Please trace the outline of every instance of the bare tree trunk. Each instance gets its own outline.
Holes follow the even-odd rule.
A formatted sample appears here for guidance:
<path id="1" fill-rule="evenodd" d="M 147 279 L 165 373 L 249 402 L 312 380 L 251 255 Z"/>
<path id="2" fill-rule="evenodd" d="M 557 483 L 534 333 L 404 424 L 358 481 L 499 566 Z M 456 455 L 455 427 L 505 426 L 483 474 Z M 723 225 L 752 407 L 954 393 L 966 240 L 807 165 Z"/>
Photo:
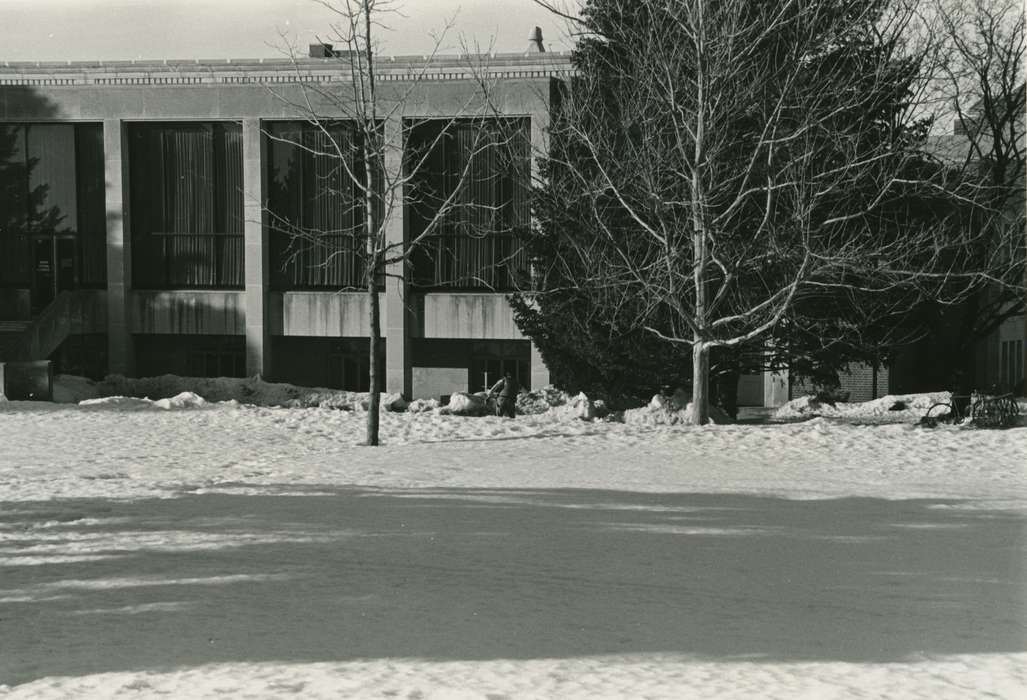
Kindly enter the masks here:
<path id="1" fill-rule="evenodd" d="M 693 420 L 696 425 L 706 425 L 709 415 L 709 348 L 704 344 L 701 332 L 705 329 L 707 321 L 707 282 L 706 267 L 708 263 L 707 229 L 705 215 L 707 205 L 703 169 L 706 156 L 705 151 L 706 80 L 703 59 L 705 42 L 704 7 L 700 4 L 697 9 L 697 69 L 695 79 L 698 109 L 695 116 L 694 159 L 691 187 L 692 211 L 691 210 L 694 261 L 693 280 L 695 291 L 695 330 L 693 334 Z"/>
<path id="2" fill-rule="evenodd" d="M 363 99 L 363 117 L 364 201 L 368 241 L 368 251 L 367 286 L 369 298 L 370 321 L 369 358 L 369 396 L 367 414 L 366 446 L 378 446 L 379 439 L 381 379 L 378 375 L 377 369 L 381 347 L 380 309 L 377 285 L 379 267 L 381 263 L 379 240 L 383 233 L 378 227 L 380 223 L 375 213 L 374 167 L 384 162 L 383 143 L 379 140 L 377 118 L 376 76 L 372 40 L 372 5 L 366 0 L 360 4 L 364 28 L 367 75 L 367 92 Z M 368 143 L 374 144 L 370 149 Z"/>
<path id="3" fill-rule="evenodd" d="M 372 268 L 368 277 L 368 295 L 370 308 L 369 389 L 366 430 L 366 445 L 376 447 L 379 443 L 380 401 L 380 380 L 377 369 L 380 343 L 380 309 L 375 270 L 372 262 Z"/>
<path id="4" fill-rule="evenodd" d="M 695 425 L 706 425 L 709 420 L 709 375 L 710 355 L 709 348 L 697 336 L 692 347 L 693 385 L 692 401 L 693 407 L 693 420 Z"/>

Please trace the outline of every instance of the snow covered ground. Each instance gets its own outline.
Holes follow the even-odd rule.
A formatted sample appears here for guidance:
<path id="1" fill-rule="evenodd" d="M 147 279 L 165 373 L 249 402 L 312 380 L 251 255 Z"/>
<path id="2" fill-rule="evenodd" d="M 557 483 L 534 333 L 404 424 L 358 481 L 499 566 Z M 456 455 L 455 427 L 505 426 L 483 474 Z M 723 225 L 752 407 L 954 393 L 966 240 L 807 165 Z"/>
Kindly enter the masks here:
<path id="1" fill-rule="evenodd" d="M 0 699 L 88 697 L 715 698 L 1021 698 L 1027 694 L 1027 430 L 916 429 L 907 415 L 868 405 L 844 409 L 879 419 L 853 422 L 823 417 L 796 423 L 689 427 L 660 419 L 613 422 L 578 420 L 576 410 L 556 410 L 513 420 L 448 416 L 436 410 L 382 414 L 382 448 L 360 448 L 365 414 L 351 401 L 345 410 L 252 405 L 153 395 L 155 399 L 109 398 L 76 404 L 0 403 Z M 67 398 L 81 398 L 91 387 L 63 384 Z"/>

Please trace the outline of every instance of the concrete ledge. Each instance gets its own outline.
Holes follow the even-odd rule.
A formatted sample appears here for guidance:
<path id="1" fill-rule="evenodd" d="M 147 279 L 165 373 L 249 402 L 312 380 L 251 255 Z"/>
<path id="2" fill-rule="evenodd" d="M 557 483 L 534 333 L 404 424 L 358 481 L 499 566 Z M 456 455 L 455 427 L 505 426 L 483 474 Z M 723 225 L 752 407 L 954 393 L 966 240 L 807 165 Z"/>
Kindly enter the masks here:
<path id="1" fill-rule="evenodd" d="M 282 293 L 272 293 L 269 298 L 269 322 L 271 334 L 282 336 L 369 337 L 369 307 L 367 294 L 362 292 L 291 291 Z M 386 327 L 384 294 L 378 294 L 383 314 L 382 321 L 383 337 Z"/>
<path id="2" fill-rule="evenodd" d="M 507 302 L 505 293 L 430 293 L 424 295 L 423 328 L 423 338 L 484 339 L 525 339 L 514 322 L 513 311 Z"/>
<path id="3" fill-rule="evenodd" d="M 244 335 L 246 321 L 244 292 L 231 290 L 162 290 L 158 291 L 134 291 L 129 294 L 129 315 L 130 333 L 163 334 Z"/>

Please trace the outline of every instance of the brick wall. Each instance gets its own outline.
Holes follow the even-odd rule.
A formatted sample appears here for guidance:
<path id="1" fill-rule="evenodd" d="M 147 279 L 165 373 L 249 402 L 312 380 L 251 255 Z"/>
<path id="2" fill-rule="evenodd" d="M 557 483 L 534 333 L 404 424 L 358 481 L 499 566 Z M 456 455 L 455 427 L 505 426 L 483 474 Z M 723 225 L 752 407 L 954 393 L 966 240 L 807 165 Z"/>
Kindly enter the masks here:
<path id="1" fill-rule="evenodd" d="M 849 402 L 863 402 L 884 396 L 889 393 L 889 369 L 881 366 L 878 371 L 876 396 L 873 390 L 873 370 L 871 366 L 863 363 L 852 363 L 845 369 L 839 372 L 840 391 L 849 393 Z M 813 386 L 805 382 L 795 381 L 791 388 L 791 397 L 796 398 L 814 391 Z"/>

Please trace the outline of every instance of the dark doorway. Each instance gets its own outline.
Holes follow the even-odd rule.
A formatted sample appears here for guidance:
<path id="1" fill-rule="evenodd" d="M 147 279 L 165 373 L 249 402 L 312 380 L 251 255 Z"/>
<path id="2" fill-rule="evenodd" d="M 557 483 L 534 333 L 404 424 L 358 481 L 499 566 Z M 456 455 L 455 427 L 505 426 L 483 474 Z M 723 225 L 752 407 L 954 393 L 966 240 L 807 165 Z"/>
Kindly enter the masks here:
<path id="1" fill-rule="evenodd" d="M 37 313 L 51 303 L 61 291 L 75 289 L 77 285 L 77 247 L 74 235 L 43 234 L 34 236 L 32 245 L 33 259 L 33 282 L 32 305 L 33 313 Z"/>

